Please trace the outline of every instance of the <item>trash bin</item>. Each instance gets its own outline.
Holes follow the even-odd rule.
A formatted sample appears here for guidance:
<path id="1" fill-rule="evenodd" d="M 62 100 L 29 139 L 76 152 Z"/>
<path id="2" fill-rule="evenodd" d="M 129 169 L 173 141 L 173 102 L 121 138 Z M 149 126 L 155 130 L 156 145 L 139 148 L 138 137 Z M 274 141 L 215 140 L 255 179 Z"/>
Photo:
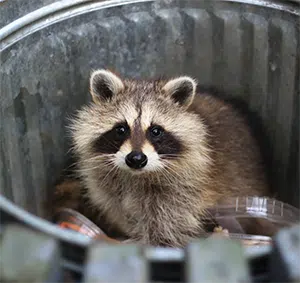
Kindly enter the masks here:
<path id="1" fill-rule="evenodd" d="M 269 144 L 263 148 L 270 162 L 270 173 L 274 190 L 278 199 L 299 207 L 299 104 L 300 78 L 300 33 L 299 29 L 300 9 L 296 3 L 284 1 L 258 1 L 254 0 L 228 1 L 131 0 L 127 1 L 97 1 L 78 0 L 74 1 L 59 1 L 35 11 L 3 27 L 0 31 L 0 89 L 1 93 L 0 106 L 0 184 L 1 192 L 9 201 L 42 218 L 46 217 L 45 206 L 55 183 L 69 159 L 69 140 L 66 133 L 66 118 L 89 99 L 88 90 L 88 81 L 91 68 L 110 68 L 125 76 L 133 78 L 153 78 L 162 74 L 169 76 L 184 74 L 195 77 L 200 84 L 217 86 L 232 96 L 241 98 L 262 119 Z"/>

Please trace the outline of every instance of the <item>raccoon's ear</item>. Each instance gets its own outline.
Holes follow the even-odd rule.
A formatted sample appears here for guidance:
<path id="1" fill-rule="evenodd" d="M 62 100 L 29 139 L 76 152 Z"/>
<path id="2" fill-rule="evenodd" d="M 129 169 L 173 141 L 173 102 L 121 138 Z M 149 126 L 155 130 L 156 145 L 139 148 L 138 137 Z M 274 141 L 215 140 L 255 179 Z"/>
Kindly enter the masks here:
<path id="1" fill-rule="evenodd" d="M 184 77 L 179 77 L 171 80 L 167 82 L 163 88 L 163 91 L 173 99 L 175 103 L 177 103 L 181 106 L 185 107 L 186 109 L 192 103 L 196 92 L 196 88 L 197 84 L 195 80 L 190 77 L 186 76 L 182 76 Z"/>
<path id="2" fill-rule="evenodd" d="M 92 73 L 90 79 L 90 92 L 92 96 L 93 101 L 96 102 L 105 102 L 110 100 L 113 96 L 114 95 L 118 93 L 124 89 L 124 85 L 121 79 L 117 76 L 111 72 L 107 70 L 97 70 Z"/>

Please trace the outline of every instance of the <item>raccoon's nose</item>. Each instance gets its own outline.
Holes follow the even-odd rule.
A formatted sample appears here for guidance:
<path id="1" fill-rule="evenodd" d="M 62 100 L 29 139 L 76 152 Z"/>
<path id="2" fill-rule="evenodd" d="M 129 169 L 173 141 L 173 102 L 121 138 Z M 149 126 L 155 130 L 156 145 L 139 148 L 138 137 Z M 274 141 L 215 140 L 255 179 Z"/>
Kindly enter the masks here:
<path id="1" fill-rule="evenodd" d="M 140 169 L 146 166 L 147 162 L 147 156 L 141 152 L 133 151 L 127 155 L 125 159 L 127 165 L 131 168 L 136 169 Z"/>

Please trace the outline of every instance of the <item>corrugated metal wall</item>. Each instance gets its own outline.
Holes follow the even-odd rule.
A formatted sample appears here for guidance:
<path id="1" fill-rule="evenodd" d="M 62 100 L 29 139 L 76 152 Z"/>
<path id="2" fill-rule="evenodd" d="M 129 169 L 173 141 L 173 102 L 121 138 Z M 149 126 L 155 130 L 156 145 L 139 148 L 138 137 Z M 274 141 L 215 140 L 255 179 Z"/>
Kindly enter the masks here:
<path id="1" fill-rule="evenodd" d="M 195 77 L 203 84 L 211 84 L 221 87 L 235 96 L 240 96 L 263 118 L 270 141 L 269 149 L 272 154 L 272 169 L 273 183 L 278 192 L 278 198 L 299 206 L 299 124 L 300 54 L 299 11 L 295 6 L 272 5 L 270 1 L 242 1 L 250 4 L 225 1 L 135 1 L 140 3 L 101 9 L 101 1 L 84 1 L 79 5 L 70 6 L 66 9 L 60 9 L 46 17 L 39 18 L 11 33 L 7 33 L 0 41 L 1 68 L 0 135 L 1 139 L 0 158 L 0 192 L 29 211 L 43 215 L 43 206 L 51 186 L 59 174 L 67 157 L 68 141 L 65 134 L 66 116 L 85 102 L 88 96 L 88 76 L 91 68 L 112 67 L 123 75 L 137 78 L 144 77 L 154 77 L 161 74 L 171 76 L 185 73 Z"/>

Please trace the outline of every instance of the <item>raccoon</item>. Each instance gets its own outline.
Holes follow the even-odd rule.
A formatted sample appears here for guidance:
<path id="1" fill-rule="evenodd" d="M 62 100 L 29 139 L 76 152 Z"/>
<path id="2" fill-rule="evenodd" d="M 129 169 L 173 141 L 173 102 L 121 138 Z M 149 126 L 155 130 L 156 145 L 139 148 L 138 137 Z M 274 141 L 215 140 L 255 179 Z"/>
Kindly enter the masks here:
<path id="1" fill-rule="evenodd" d="M 263 196 L 269 190 L 259 149 L 244 118 L 229 104 L 207 93 L 198 93 L 196 80 L 186 75 L 169 79 L 160 79 L 151 81 L 122 79 L 111 71 L 102 69 L 91 72 L 90 83 L 91 103 L 80 109 L 70 125 L 74 153 L 78 158 L 78 171 L 91 206 L 106 216 L 109 221 L 133 240 L 145 244 L 176 247 L 183 247 L 203 230 L 203 221 L 208 213 L 208 209 L 228 197 L 252 195 Z"/>

